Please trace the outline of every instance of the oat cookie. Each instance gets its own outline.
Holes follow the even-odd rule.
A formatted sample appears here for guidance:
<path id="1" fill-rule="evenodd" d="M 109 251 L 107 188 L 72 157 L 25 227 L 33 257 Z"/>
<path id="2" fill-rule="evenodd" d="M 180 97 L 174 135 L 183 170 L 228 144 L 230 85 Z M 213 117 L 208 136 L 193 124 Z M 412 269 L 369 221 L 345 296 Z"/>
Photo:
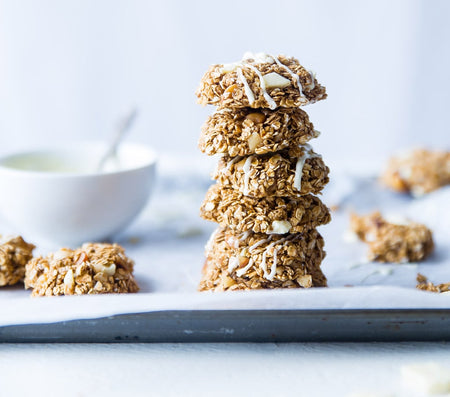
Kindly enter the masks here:
<path id="1" fill-rule="evenodd" d="M 404 192 L 409 192 L 415 196 L 420 196 L 430 192 L 450 183 L 450 152 L 446 151 L 433 151 L 422 149 L 417 149 L 400 156 L 391 158 L 384 173 L 381 178 L 382 182 L 389 187 L 397 191 Z"/>
<path id="2" fill-rule="evenodd" d="M 432 252 L 434 248 L 432 233 L 425 225 L 411 222 L 405 222 L 404 224 L 390 223 L 383 218 L 378 211 L 366 216 L 360 216 L 353 214 L 351 217 L 351 228 L 363 242 L 368 243 L 369 247 L 368 259 L 375 261 L 403 263 L 408 262 L 421 261 L 427 258 Z"/>
<path id="3" fill-rule="evenodd" d="M 222 64 L 212 65 L 203 77 L 196 92 L 199 103 L 203 105 L 211 104 L 229 108 L 240 108 L 244 107 L 259 108 L 268 108 L 272 110 L 278 107 L 288 107 L 293 108 L 312 103 L 326 98 L 326 89 L 318 83 L 313 73 L 304 68 L 297 59 L 283 56 L 274 56 L 261 53 L 255 54 L 247 53 L 240 62 L 229 64 Z"/>
<path id="4" fill-rule="evenodd" d="M 244 108 L 234 109 L 221 108 L 209 117 L 203 127 L 199 142 L 199 149 L 207 155 L 225 154 L 231 157 L 280 151 L 287 148 L 307 143 L 310 139 L 318 137 L 320 133 L 314 129 L 313 125 L 309 120 L 307 113 L 298 108 L 280 108 L 276 110 Z"/>
<path id="5" fill-rule="evenodd" d="M 329 180 L 328 176 L 329 170 L 319 155 L 315 153 L 309 145 L 304 145 L 276 153 L 270 153 L 263 155 L 254 155 L 246 157 L 238 157 L 230 158 L 225 156 L 221 158 L 213 178 L 223 185 L 237 190 L 243 194 L 253 197 L 267 197 L 271 196 L 284 197 L 298 197 L 309 193 L 316 194 L 320 193 Z"/>
<path id="6" fill-rule="evenodd" d="M 21 236 L 14 236 L 4 237 L 0 235 L 0 286 L 13 285 L 21 281 L 23 281 L 25 273 L 25 266 L 29 260 L 33 257 L 32 252 L 35 246 L 24 241 Z"/>
<path id="7" fill-rule="evenodd" d="M 416 286 L 417 289 L 423 290 L 425 291 L 441 293 L 446 292 L 450 292 L 450 282 L 446 283 L 436 284 L 434 284 L 428 280 L 425 276 L 419 273 L 417 275 L 417 280 L 418 284 Z"/>
<path id="8" fill-rule="evenodd" d="M 107 244 L 87 243 L 74 250 L 64 248 L 45 257 L 34 258 L 26 265 L 25 288 L 33 288 L 32 296 L 80 295 L 85 294 L 118 293 L 137 292 L 139 289 L 133 276 L 133 261 L 126 257 L 123 248 L 116 244 Z"/>
<path id="9" fill-rule="evenodd" d="M 330 213 L 327 207 L 316 197 L 311 194 L 292 199 L 280 197 L 252 198 L 232 189 L 217 184 L 210 187 L 201 208 L 201 215 L 204 219 L 216 222 L 223 227 L 227 226 L 234 230 L 242 232 L 251 230 L 256 233 L 276 234 L 297 233 L 305 231 L 327 223 L 331 220 Z"/>
<path id="10" fill-rule="evenodd" d="M 269 235 L 249 232 L 243 233 L 238 233 L 226 228 L 219 228 L 213 234 L 207 245 L 205 254 L 206 258 L 202 279 L 199 286 L 200 291 L 211 290 L 216 291 L 279 288 L 305 288 L 321 286 L 326 286 L 326 279 L 320 269 L 320 264 L 325 255 L 323 248 L 323 239 L 315 229 L 305 233 L 282 235 Z"/>

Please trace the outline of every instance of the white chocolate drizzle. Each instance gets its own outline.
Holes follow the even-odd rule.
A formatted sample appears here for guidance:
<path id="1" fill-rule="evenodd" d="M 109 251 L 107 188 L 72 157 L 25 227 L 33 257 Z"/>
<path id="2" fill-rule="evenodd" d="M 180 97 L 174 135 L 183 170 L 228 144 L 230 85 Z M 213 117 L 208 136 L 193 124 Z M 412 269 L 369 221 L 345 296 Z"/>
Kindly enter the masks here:
<path id="1" fill-rule="evenodd" d="M 239 277 L 246 273 L 250 268 L 253 264 L 253 259 L 250 259 L 248 264 L 243 268 L 236 271 L 236 275 Z"/>
<path id="2" fill-rule="evenodd" d="M 242 71 L 242 67 L 247 67 L 253 70 L 257 75 L 259 77 L 261 89 L 270 109 L 273 110 L 277 107 L 276 103 L 270 95 L 268 94 L 263 76 L 259 70 L 250 64 L 249 60 L 253 60 L 254 64 L 268 63 L 270 64 L 275 63 L 280 67 L 287 71 L 292 78 L 296 80 L 298 86 L 300 97 L 304 99 L 304 104 L 316 102 L 314 100 L 310 100 L 305 96 L 301 82 L 300 77 L 287 66 L 282 63 L 278 58 L 269 54 L 261 53 L 254 53 L 246 52 L 241 61 L 229 64 L 224 64 L 222 67 L 222 71 L 226 73 L 236 71 L 239 81 L 243 84 L 245 95 L 246 95 L 250 105 L 252 105 L 255 101 L 255 96 L 246 79 Z M 311 82 L 308 86 L 309 90 L 313 90 L 315 86 L 314 78 L 315 78 L 313 71 L 309 71 Z"/>
<path id="3" fill-rule="evenodd" d="M 243 166 L 244 176 L 244 190 L 243 194 L 246 195 L 248 195 L 249 191 L 249 184 L 250 172 L 251 162 L 253 158 L 253 156 L 248 156 Z"/>
<path id="4" fill-rule="evenodd" d="M 249 230 L 242 233 L 242 234 L 238 240 L 240 242 L 242 242 L 246 240 L 249 236 L 251 231 Z"/>
<path id="5" fill-rule="evenodd" d="M 315 73 L 313 71 L 309 70 L 308 72 L 309 72 L 311 80 L 311 85 L 310 83 L 308 87 L 310 91 L 314 89 L 315 87 Z"/>
<path id="6" fill-rule="evenodd" d="M 221 229 L 220 227 L 213 231 L 213 232 L 207 242 L 205 246 L 205 250 L 207 254 L 209 252 L 212 250 L 212 246 L 215 238 Z"/>
<path id="7" fill-rule="evenodd" d="M 274 277 L 276 273 L 277 265 L 277 257 L 278 249 L 276 248 L 274 249 L 273 258 L 273 263 L 272 265 L 270 274 L 267 277 L 268 280 L 273 280 Z"/>
<path id="8" fill-rule="evenodd" d="M 301 236 L 297 234 L 294 234 L 273 242 L 266 247 L 263 253 L 262 257 L 262 261 L 260 267 L 263 271 L 263 275 L 267 280 L 272 281 L 276 273 L 277 263 L 277 256 L 278 250 L 282 247 L 275 247 L 273 254 L 273 262 L 270 273 L 267 270 L 266 257 L 269 249 L 277 245 L 281 245 L 283 246 L 285 242 L 290 241 L 294 241 Z"/>
<path id="9" fill-rule="evenodd" d="M 256 242 L 256 243 L 249 247 L 249 249 L 248 249 L 250 253 L 259 246 L 265 243 L 269 243 L 271 240 L 273 236 L 271 235 L 266 239 L 260 240 Z"/>
<path id="10" fill-rule="evenodd" d="M 254 71 L 257 75 L 260 81 L 260 86 L 263 93 L 263 95 L 271 110 L 274 110 L 277 106 L 276 102 L 273 99 L 268 93 L 266 89 L 266 85 L 263 76 L 257 68 L 250 64 L 247 64 L 247 68 L 248 67 Z M 250 98 L 249 101 L 250 103 Z"/>
<path id="11" fill-rule="evenodd" d="M 303 98 L 307 99 L 304 94 L 302 89 L 302 85 L 299 76 L 295 73 L 287 66 L 280 62 L 277 57 L 271 56 L 277 64 L 280 67 L 286 70 L 289 74 L 292 77 L 297 81 L 300 97 Z"/>
<path id="12" fill-rule="evenodd" d="M 255 64 L 267 63 L 271 64 L 274 63 L 273 57 L 271 55 L 264 53 L 257 53 L 245 52 L 242 59 L 244 61 L 251 59 L 253 60 Z"/>
<path id="13" fill-rule="evenodd" d="M 301 191 L 301 186 L 303 170 L 304 165 L 306 161 L 307 160 L 312 158 L 321 157 L 321 156 L 317 154 L 312 152 L 312 147 L 308 144 L 304 144 L 306 145 L 301 145 L 299 146 L 303 148 L 303 153 L 298 159 L 296 164 L 296 168 L 294 178 L 293 187 L 299 191 Z"/>
<path id="14" fill-rule="evenodd" d="M 228 272 L 231 273 L 237 266 L 238 268 L 239 262 L 239 258 L 234 256 L 231 256 L 228 263 Z"/>
<path id="15" fill-rule="evenodd" d="M 280 239 L 276 241 L 271 241 L 273 236 L 271 235 L 266 239 L 260 240 L 248 248 L 248 252 L 252 253 L 256 248 L 264 244 L 270 243 L 265 248 L 262 254 L 262 259 L 259 267 L 263 272 L 263 277 L 270 281 L 274 279 L 276 272 L 278 259 L 277 258 L 278 252 L 284 245 L 288 241 L 295 241 L 299 239 L 303 238 L 301 234 L 291 234 L 286 237 Z M 230 272 L 237 267 L 238 267 L 239 263 L 238 257 L 231 257 L 229 261 L 228 267 L 228 271 Z M 267 266 L 267 255 L 269 251 L 274 246 L 273 255 L 273 262 L 269 273 Z M 253 261 L 254 260 L 250 259 L 249 263 L 243 268 L 236 271 L 236 275 L 241 276 L 246 273 L 249 268 L 253 265 Z M 241 236 L 239 240 L 243 239 Z"/>
<path id="16" fill-rule="evenodd" d="M 230 171 L 232 166 L 236 163 L 242 160 L 243 156 L 236 156 L 231 160 L 229 161 L 224 169 L 222 169 L 222 172 L 226 171 Z"/>
<path id="17" fill-rule="evenodd" d="M 248 99 L 250 105 L 252 105 L 255 101 L 255 99 L 254 94 L 249 85 L 243 73 L 241 68 L 237 68 L 236 73 L 237 71 L 237 75 L 242 84 L 243 84 L 245 93 Z"/>

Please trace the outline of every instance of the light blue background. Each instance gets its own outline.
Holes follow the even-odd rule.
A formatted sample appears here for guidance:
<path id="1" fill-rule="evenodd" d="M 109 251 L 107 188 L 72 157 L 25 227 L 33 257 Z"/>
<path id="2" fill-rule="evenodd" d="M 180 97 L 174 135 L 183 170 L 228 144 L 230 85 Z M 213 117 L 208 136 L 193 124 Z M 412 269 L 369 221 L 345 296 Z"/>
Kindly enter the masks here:
<path id="1" fill-rule="evenodd" d="M 381 164 L 392 151 L 419 144 L 426 144 L 434 147 L 449 146 L 450 34 L 450 2 L 417 0 L 337 1 L 178 1 L 0 0 L 0 153 L 34 145 L 65 140 L 106 138 L 120 115 L 136 104 L 142 113 L 129 140 L 151 143 L 160 153 L 204 159 L 196 148 L 201 125 L 212 109 L 197 106 L 194 90 L 209 64 L 238 60 L 246 50 L 294 55 L 316 72 L 320 82 L 328 87 L 329 100 L 305 108 L 322 136 L 313 145 L 332 167 L 360 168 L 367 164 Z"/>

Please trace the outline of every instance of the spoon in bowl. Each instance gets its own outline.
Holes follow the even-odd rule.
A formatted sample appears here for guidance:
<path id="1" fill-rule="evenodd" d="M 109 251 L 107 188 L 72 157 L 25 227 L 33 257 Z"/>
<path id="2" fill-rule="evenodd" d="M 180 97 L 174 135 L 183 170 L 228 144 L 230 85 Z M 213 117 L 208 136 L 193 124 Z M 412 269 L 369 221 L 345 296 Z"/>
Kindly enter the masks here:
<path id="1" fill-rule="evenodd" d="M 111 142 L 103 156 L 101 158 L 97 166 L 96 171 L 100 172 L 104 171 L 107 165 L 111 165 L 111 162 L 118 163 L 117 150 L 125 135 L 130 130 L 134 123 L 137 117 L 138 113 L 137 108 L 133 108 L 124 118 L 120 120 L 115 134 Z"/>

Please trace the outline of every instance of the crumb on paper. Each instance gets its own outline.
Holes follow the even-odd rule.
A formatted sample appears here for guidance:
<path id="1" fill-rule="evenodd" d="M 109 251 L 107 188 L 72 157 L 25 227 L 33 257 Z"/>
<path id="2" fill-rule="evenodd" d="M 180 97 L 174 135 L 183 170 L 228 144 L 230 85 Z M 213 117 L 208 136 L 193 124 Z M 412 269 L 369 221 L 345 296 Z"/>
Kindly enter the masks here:
<path id="1" fill-rule="evenodd" d="M 351 230 L 357 235 L 359 239 L 365 242 L 369 245 L 368 259 L 372 261 L 402 263 L 421 261 L 427 258 L 434 251 L 434 244 L 431 230 L 422 224 L 412 222 L 399 224 L 389 222 L 381 216 L 380 212 L 375 212 L 365 216 L 351 215 L 350 224 Z"/>
<path id="2" fill-rule="evenodd" d="M 139 288 L 133 276 L 134 263 L 126 256 L 123 248 L 117 244 L 86 243 L 79 248 L 74 250 L 63 248 L 44 257 L 40 256 L 28 262 L 25 273 L 25 288 L 33 288 L 32 296 L 80 295 L 85 294 L 120 293 L 137 292 Z"/>
<path id="3" fill-rule="evenodd" d="M 426 363 L 420 363 L 403 366 L 401 369 L 402 382 L 405 387 L 412 391 L 429 394 L 446 394 L 450 393 L 450 368 L 441 366 L 441 365 L 435 362 L 430 362 Z"/>
<path id="4" fill-rule="evenodd" d="M 408 192 L 417 197 L 426 194 L 450 183 L 450 152 L 446 151 L 434 151 L 423 149 L 416 149 L 399 156 L 392 157 L 388 163 L 387 167 L 381 178 L 382 183 L 396 191 L 403 192 Z"/>
<path id="5" fill-rule="evenodd" d="M 416 288 L 425 291 L 433 292 L 438 293 L 445 293 L 450 292 L 450 282 L 437 284 L 434 284 L 427 279 L 427 277 L 419 273 L 417 275 L 417 283 Z"/>
<path id="6" fill-rule="evenodd" d="M 140 243 L 141 242 L 141 238 L 136 236 L 133 236 L 128 238 L 128 243 L 132 245 L 136 245 Z"/>
<path id="7" fill-rule="evenodd" d="M 204 233 L 203 229 L 197 226 L 185 226 L 187 227 L 180 228 L 177 231 L 177 237 L 182 239 L 187 238 L 195 237 L 203 234 Z"/>

